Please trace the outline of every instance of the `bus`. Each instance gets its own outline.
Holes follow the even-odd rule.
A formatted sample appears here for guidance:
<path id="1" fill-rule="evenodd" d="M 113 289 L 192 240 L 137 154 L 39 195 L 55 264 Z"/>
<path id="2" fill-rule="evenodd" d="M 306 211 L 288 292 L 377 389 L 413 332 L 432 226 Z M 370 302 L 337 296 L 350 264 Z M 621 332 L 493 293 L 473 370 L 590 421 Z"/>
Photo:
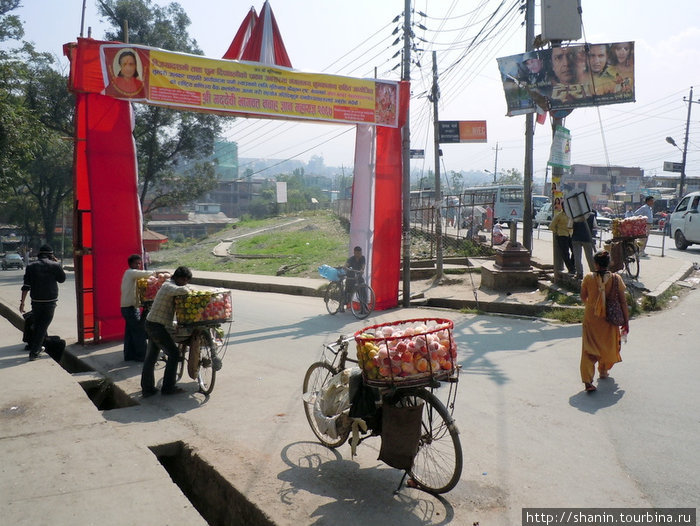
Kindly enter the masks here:
<path id="1" fill-rule="evenodd" d="M 492 186 L 469 187 L 464 189 L 460 195 L 459 200 L 462 207 L 470 207 L 477 206 L 481 207 L 490 206 L 493 210 L 493 218 L 495 222 L 504 222 L 510 224 L 511 221 L 523 221 L 524 195 L 523 185 L 490 185 Z"/>

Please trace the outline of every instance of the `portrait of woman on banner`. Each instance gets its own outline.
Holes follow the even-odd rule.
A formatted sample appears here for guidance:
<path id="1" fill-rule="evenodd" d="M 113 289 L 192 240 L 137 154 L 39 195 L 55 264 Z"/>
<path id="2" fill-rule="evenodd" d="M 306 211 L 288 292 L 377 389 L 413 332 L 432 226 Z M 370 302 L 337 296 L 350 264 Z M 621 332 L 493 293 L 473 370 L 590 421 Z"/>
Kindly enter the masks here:
<path id="1" fill-rule="evenodd" d="M 146 89 L 143 79 L 145 78 L 144 67 L 144 61 L 137 50 L 130 48 L 119 48 L 115 50 L 111 49 L 105 49 L 105 61 L 107 68 L 107 74 L 109 79 L 109 83 L 105 89 L 103 94 L 119 98 L 126 98 L 141 99 L 146 98 Z"/>

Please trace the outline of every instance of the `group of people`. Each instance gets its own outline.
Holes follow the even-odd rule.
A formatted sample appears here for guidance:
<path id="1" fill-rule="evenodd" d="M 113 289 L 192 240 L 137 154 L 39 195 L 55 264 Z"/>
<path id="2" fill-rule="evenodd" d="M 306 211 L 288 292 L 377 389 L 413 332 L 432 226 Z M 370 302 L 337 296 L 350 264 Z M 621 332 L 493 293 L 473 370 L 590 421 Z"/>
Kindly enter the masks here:
<path id="1" fill-rule="evenodd" d="M 563 203 L 561 198 L 555 198 L 554 205 L 554 214 L 548 229 L 552 230 L 555 244 L 567 271 L 578 279 L 583 279 L 583 263 L 582 254 L 585 256 L 590 271 L 594 269 L 594 261 L 593 257 L 597 227 L 596 218 L 596 212 L 592 211 L 585 216 L 571 220 L 563 209 Z"/>
<path id="2" fill-rule="evenodd" d="M 121 286 L 121 313 L 125 321 L 124 346 L 124 361 L 143 362 L 141 381 L 142 397 L 154 396 L 159 391 L 155 386 L 155 366 L 161 349 L 168 358 L 164 372 L 161 395 L 183 394 L 184 390 L 176 385 L 177 369 L 179 350 L 169 331 L 173 325 L 175 310 L 175 297 L 188 294 L 191 289 L 187 286 L 192 278 L 192 271 L 184 266 L 178 267 L 169 280 L 163 283 L 157 293 L 150 309 L 141 308 L 137 292 L 137 281 L 142 278 L 151 276 L 153 272 L 143 269 L 142 255 L 134 254 L 128 257 L 128 268 L 123 274 Z"/>

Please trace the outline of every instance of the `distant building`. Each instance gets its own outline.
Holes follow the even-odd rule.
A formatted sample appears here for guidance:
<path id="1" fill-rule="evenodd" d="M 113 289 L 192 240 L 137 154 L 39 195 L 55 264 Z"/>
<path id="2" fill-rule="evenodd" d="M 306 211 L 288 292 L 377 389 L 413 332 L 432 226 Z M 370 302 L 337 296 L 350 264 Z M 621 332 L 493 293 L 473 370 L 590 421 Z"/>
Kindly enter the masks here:
<path id="1" fill-rule="evenodd" d="M 596 165 L 572 164 L 570 173 L 563 176 L 563 186 L 566 193 L 573 193 L 583 191 L 587 193 L 591 205 L 599 208 L 607 205 L 609 200 L 613 199 L 613 195 L 617 194 L 615 199 L 623 201 L 626 199 L 619 199 L 621 195 L 631 195 L 630 200 L 635 202 L 640 190 L 644 185 L 644 170 L 638 167 L 631 167 Z"/>

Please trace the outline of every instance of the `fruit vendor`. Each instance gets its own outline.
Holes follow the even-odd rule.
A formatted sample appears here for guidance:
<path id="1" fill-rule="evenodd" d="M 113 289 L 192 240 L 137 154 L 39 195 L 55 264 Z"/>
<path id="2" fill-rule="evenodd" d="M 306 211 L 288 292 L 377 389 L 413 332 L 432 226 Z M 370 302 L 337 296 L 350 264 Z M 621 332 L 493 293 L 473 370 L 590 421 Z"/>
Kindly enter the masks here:
<path id="1" fill-rule="evenodd" d="M 167 360 L 160 394 L 171 395 L 186 392 L 181 388 L 176 386 L 177 367 L 179 351 L 168 329 L 172 329 L 175 311 L 175 297 L 188 294 L 191 290 L 187 285 L 192 277 L 192 273 L 188 267 L 181 266 L 176 269 L 171 278 L 161 286 L 154 300 L 152 307 L 147 316 L 145 327 L 149 340 L 141 378 L 142 395 L 146 398 L 157 393 L 154 370 L 160 350 L 164 351 L 167 356 Z"/>
<path id="2" fill-rule="evenodd" d="M 137 295 L 136 284 L 138 279 L 150 276 L 154 273 L 143 269 L 141 254 L 132 254 L 127 260 L 129 268 L 123 274 L 121 285 L 121 314 L 125 321 L 123 356 L 125 361 L 134 361 L 143 362 L 146 354 L 147 338 L 144 325 L 146 312 L 142 315 Z"/>

